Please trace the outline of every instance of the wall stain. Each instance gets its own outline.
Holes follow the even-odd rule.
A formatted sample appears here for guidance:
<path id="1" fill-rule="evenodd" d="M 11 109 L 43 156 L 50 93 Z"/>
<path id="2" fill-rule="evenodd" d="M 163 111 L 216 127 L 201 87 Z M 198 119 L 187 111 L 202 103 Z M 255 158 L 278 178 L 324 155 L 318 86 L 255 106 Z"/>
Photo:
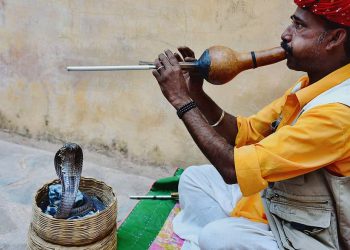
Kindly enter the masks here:
<path id="1" fill-rule="evenodd" d="M 8 119 L 0 110 L 0 128 L 5 129 L 7 129 L 12 130 L 9 128 L 13 127 L 12 128 L 16 127 L 11 124 L 12 123 L 10 119 Z"/>
<path id="2" fill-rule="evenodd" d="M 47 128 L 49 125 L 49 118 L 47 114 L 44 116 L 44 123 Z"/>
<path id="3" fill-rule="evenodd" d="M 120 153 L 132 159 L 159 164 L 196 160 L 201 152 L 195 147 L 184 147 L 191 139 L 185 129 L 179 129 L 176 134 L 172 133 L 173 124 L 181 124 L 170 105 L 164 100 L 151 72 L 92 72 L 86 73 L 66 72 L 65 65 L 137 64 L 138 60 L 152 60 L 165 48 L 175 49 L 177 45 L 188 44 L 193 50 L 201 52 L 212 43 L 230 45 L 236 41 L 238 49 L 242 46 L 260 46 L 259 41 L 244 41 L 245 37 L 252 38 L 259 35 L 262 28 L 256 25 L 259 10 L 267 4 L 273 9 L 282 12 L 272 18 L 267 14 L 261 15 L 271 21 L 291 11 L 279 0 L 233 0 L 204 2 L 200 0 L 182 2 L 184 7 L 177 8 L 177 1 L 152 1 L 140 2 L 136 7 L 127 1 L 90 1 L 86 4 L 80 5 L 80 1 L 36 1 L 34 5 L 26 1 L 18 1 L 0 0 L 0 23 L 2 39 L 0 46 L 0 112 L 0 129 L 55 143 L 62 143 L 68 140 L 84 145 L 89 145 L 97 151 L 110 155 Z M 224 88 L 229 91 L 218 91 L 208 87 L 208 93 L 222 99 L 230 92 L 232 97 L 222 100 L 220 104 L 232 108 L 232 112 L 249 115 L 278 94 L 268 94 L 262 99 L 256 99 L 256 86 L 249 82 L 267 78 L 271 74 L 276 79 L 280 79 L 283 73 L 282 67 L 273 69 L 269 67 L 268 74 L 261 70 L 251 78 L 242 74 L 239 81 Z M 255 97 L 256 104 L 249 106 L 240 105 L 248 97 Z M 295 75 L 282 78 L 283 82 L 294 81 Z M 277 27 L 273 27 L 270 34 L 276 32 Z M 271 88 L 271 84 L 267 81 L 266 89 Z M 131 22 L 129 16 L 135 17 Z"/>

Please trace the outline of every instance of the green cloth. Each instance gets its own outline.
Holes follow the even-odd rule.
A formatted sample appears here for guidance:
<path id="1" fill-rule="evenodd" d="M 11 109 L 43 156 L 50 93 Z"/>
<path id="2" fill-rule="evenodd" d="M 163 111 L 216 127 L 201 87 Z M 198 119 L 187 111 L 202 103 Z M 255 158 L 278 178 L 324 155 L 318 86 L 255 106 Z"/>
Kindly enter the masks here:
<path id="1" fill-rule="evenodd" d="M 161 229 L 170 212 L 176 203 L 174 200 L 140 200 L 133 210 L 117 231 L 117 250 L 141 250 L 148 249 L 151 244 Z M 179 168 L 175 172 L 174 176 L 160 179 L 154 183 L 147 195 L 168 195 L 172 192 L 178 192 L 178 184 L 180 176 L 184 170 Z"/>

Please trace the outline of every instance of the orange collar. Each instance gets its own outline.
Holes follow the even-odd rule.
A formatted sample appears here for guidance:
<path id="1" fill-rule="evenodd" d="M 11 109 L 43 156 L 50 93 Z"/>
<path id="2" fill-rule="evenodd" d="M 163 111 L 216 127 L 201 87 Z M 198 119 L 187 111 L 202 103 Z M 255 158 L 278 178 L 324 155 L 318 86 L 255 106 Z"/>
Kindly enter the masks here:
<path id="1" fill-rule="evenodd" d="M 331 88 L 341 83 L 350 78 L 350 64 L 348 64 L 331 73 L 313 84 L 308 86 L 309 80 L 307 76 L 302 77 L 298 82 L 302 82 L 302 86 L 306 86 L 308 87 L 303 88 L 295 93 L 299 102 L 300 106 L 301 107 L 306 106 L 305 105 L 317 96 Z"/>

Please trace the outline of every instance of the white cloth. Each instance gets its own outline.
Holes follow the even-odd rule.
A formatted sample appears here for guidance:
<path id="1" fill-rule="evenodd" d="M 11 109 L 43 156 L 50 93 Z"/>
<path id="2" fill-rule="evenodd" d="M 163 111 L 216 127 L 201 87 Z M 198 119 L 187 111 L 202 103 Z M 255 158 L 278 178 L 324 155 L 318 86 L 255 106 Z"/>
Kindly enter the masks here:
<path id="1" fill-rule="evenodd" d="M 254 222 L 244 218 L 240 218 L 230 217 L 230 214 L 238 201 L 242 196 L 239 186 L 226 184 L 216 169 L 211 165 L 189 166 L 181 176 L 179 186 L 181 212 L 174 218 L 173 225 L 174 232 L 185 241 L 182 249 L 247 249 L 279 249 L 272 233 L 267 224 Z"/>

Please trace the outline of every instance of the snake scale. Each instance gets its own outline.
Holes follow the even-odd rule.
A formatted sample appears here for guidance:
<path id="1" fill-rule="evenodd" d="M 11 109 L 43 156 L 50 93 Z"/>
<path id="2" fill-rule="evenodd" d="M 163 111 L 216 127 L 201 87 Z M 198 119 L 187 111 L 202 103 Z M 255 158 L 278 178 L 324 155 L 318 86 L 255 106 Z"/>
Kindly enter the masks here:
<path id="1" fill-rule="evenodd" d="M 72 216 L 77 216 L 85 214 L 89 211 L 94 210 L 93 200 L 87 195 L 83 193 L 84 200 L 84 204 L 78 207 L 74 207 L 75 200 L 77 194 L 81 176 L 83 163 L 83 154 L 82 150 L 80 146 L 74 143 L 66 143 L 63 147 L 58 150 L 55 156 L 54 161 L 55 169 L 58 177 L 59 177 L 62 187 L 62 194 L 60 204 L 57 211 L 56 215 L 54 217 L 58 219 L 64 219 L 68 218 Z"/>

